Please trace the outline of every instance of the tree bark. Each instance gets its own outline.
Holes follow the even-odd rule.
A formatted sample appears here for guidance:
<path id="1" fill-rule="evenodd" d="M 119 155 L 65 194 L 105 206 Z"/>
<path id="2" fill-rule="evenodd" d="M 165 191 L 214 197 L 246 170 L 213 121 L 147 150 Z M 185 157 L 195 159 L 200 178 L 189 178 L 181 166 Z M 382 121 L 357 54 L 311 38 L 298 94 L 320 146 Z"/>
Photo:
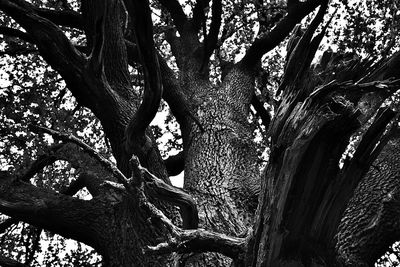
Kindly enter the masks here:
<path id="1" fill-rule="evenodd" d="M 195 94 L 198 104 L 195 110 L 203 130 L 193 123 L 190 128 L 183 132 L 185 148 L 185 177 L 184 188 L 196 198 L 199 210 L 201 227 L 224 233 L 233 236 L 245 236 L 252 224 L 256 201 L 259 191 L 259 167 L 256 162 L 256 151 L 252 139 L 252 131 L 247 120 L 254 82 L 252 73 L 238 67 L 233 70 L 228 74 L 220 87 L 195 87 Z M 226 266 L 230 261 L 214 255 L 215 258 L 210 258 L 206 263 L 216 266 Z"/>
<path id="2" fill-rule="evenodd" d="M 337 245 L 336 245 L 339 257 L 346 266 L 372 266 L 376 260 L 385 253 L 389 246 L 399 239 L 400 235 L 399 229 L 399 196 L 400 182 L 398 178 L 399 167 L 398 163 L 399 159 L 399 140 L 396 138 L 388 143 L 374 162 L 366 175 L 356 189 L 354 197 L 350 201 L 348 207 L 344 213 L 338 228 Z"/>
<path id="3" fill-rule="evenodd" d="M 394 116 L 393 112 L 387 111 L 378 113 L 375 121 L 365 134 L 351 162 L 340 169 L 339 163 L 353 133 L 372 116 L 385 98 L 397 89 L 397 82 L 386 81 L 368 82 L 383 74 L 370 74 L 364 71 L 364 64 L 368 66 L 368 62 L 355 64 L 351 72 L 344 64 L 341 68 L 331 65 L 325 70 L 319 70 L 317 78 L 310 64 L 319 42 L 318 36 L 312 37 L 312 27 L 316 28 L 314 21 L 321 18 L 318 14 L 289 56 L 283 81 L 280 89 L 282 93 L 281 100 L 270 128 L 271 142 L 270 160 L 264 176 L 254 235 L 249 243 L 248 260 L 252 266 L 342 266 L 335 250 L 335 238 L 340 219 L 349 199 L 354 193 L 355 187 L 368 169 L 369 165 L 379 152 L 378 144 L 382 138 L 386 126 Z M 366 82 L 355 84 L 351 82 L 345 83 L 349 78 Z M 379 71 L 385 68 L 374 66 Z M 389 60 L 383 66 L 395 61 Z M 363 105 L 368 105 L 369 109 L 364 109 Z"/>

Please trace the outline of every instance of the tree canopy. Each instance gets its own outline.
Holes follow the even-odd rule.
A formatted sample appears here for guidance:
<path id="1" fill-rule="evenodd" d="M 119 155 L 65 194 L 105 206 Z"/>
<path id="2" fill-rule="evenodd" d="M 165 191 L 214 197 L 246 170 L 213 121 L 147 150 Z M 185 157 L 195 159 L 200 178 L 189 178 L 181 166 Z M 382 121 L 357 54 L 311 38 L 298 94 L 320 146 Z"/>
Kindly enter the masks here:
<path id="1" fill-rule="evenodd" d="M 398 92 L 400 88 L 399 1 L 257 0 L 238 1 L 234 0 L 81 0 L 0 0 L 0 118 L 0 245 L 0 265 L 9 266 L 94 266 L 290 266 L 370 266 L 386 254 L 377 264 L 398 264 L 399 216 Z M 173 186 L 171 180 L 176 174 L 183 178 L 183 188 Z"/>

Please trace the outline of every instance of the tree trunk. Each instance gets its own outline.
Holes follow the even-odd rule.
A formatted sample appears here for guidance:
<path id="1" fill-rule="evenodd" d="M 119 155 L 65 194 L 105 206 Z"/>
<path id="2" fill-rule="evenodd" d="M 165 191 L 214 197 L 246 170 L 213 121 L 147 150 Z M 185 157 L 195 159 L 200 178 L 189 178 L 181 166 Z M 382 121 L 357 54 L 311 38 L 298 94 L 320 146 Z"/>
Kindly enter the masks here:
<path id="1" fill-rule="evenodd" d="M 379 156 L 374 162 L 366 175 L 357 188 L 354 196 L 349 203 L 338 228 L 337 243 L 337 247 L 339 258 L 348 266 L 372 266 L 377 259 L 385 253 L 390 245 L 399 239 L 400 235 L 400 220 L 399 200 L 400 180 L 398 179 L 399 171 L 399 140 L 397 139 L 389 142 L 384 148 Z"/>
<path id="2" fill-rule="evenodd" d="M 333 64 L 333 59 L 324 70 L 309 66 L 319 42 L 311 33 L 320 14 L 318 14 L 288 57 L 285 73 L 280 89 L 281 99 L 270 128 L 271 144 L 270 160 L 264 176 L 254 235 L 249 243 L 248 260 L 252 266 L 342 266 L 335 250 L 335 239 L 340 220 L 345 208 L 357 185 L 380 150 L 380 146 L 375 146 L 383 137 L 386 126 L 395 115 L 389 110 L 378 112 L 374 122 L 363 136 L 363 140 L 358 146 L 353 158 L 340 167 L 340 160 L 349 143 L 350 137 L 359 127 L 370 119 L 386 97 L 396 90 L 396 85 L 389 81 L 367 82 L 378 78 L 382 79 L 384 68 L 377 68 L 376 73 L 370 74 L 365 71 L 366 66 L 370 66 L 371 61 L 351 63 L 352 69 L 347 67 L 346 62 Z M 344 83 L 350 80 L 360 80 L 364 83 Z M 368 104 L 368 109 L 362 108 Z"/>
<path id="3" fill-rule="evenodd" d="M 257 164 L 256 150 L 252 140 L 252 130 L 247 119 L 254 80 L 251 74 L 239 69 L 234 69 L 225 79 L 221 87 L 213 87 L 209 85 L 204 88 L 196 88 L 195 95 L 198 105 L 195 109 L 202 129 L 193 123 L 190 128 L 183 132 L 185 148 L 185 176 L 184 187 L 197 201 L 201 227 L 234 236 L 245 236 L 252 225 L 257 195 L 259 191 L 259 168 Z M 206 262 L 194 264 L 199 258 L 190 260 L 193 266 L 225 266 L 229 265 L 230 260 L 222 256 L 209 256 Z"/>

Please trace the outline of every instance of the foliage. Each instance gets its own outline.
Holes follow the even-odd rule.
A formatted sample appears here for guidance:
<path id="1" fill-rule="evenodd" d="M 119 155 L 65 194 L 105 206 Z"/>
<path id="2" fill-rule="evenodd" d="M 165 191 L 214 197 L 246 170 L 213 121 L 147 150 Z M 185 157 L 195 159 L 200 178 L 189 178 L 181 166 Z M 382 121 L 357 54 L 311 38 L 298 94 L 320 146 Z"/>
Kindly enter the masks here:
<path id="1" fill-rule="evenodd" d="M 48 152 L 49 148 L 59 142 L 48 136 L 35 136 L 25 127 L 31 122 L 77 135 L 108 158 L 112 158 L 110 148 L 98 119 L 87 109 L 79 106 L 61 78 L 41 57 L 35 47 L 24 40 L 3 35 L 0 45 L 0 107 L 0 162 L 1 170 L 21 171 L 32 165 L 32 160 Z M 398 49 L 400 25 L 399 1 L 365 1 L 333 1 L 329 14 L 334 17 L 327 33 L 327 38 L 322 47 L 326 49 L 333 49 L 334 53 L 356 55 L 361 58 L 372 57 L 380 60 L 392 54 Z M 220 33 L 221 43 L 211 58 L 210 65 L 211 72 L 210 79 L 216 84 L 220 84 L 223 68 L 230 62 L 236 62 L 240 60 L 260 29 L 272 29 L 271 21 L 280 19 L 285 8 L 284 1 L 270 1 L 260 5 L 263 1 L 246 1 L 224 0 L 223 5 L 223 21 Z M 34 266 L 46 265 L 57 266 L 93 266 L 99 262 L 99 257 L 93 251 L 79 243 L 74 244 L 60 237 L 20 222 L 2 234 L 0 242 L 1 252 L 21 262 L 30 263 Z M 285 62 L 287 39 L 264 57 L 260 67 L 256 87 L 256 94 L 270 114 L 274 115 L 276 102 L 281 98 L 277 92 L 280 84 Z M 163 157 L 182 150 L 181 134 L 177 128 L 177 124 L 166 103 L 161 104 L 159 117 L 152 127 Z M 34 177 L 33 183 L 40 187 L 49 188 L 60 191 L 75 178 L 79 170 L 67 162 L 57 161 Z M 160 52 L 167 60 L 169 65 L 176 69 L 176 65 L 169 46 L 165 41 L 165 34 L 173 20 L 162 12 L 160 4 L 156 1 L 151 1 L 155 31 L 155 40 Z M 252 124 L 260 162 L 268 161 L 268 141 L 265 127 L 255 112 L 248 117 Z M 36 5 L 46 8 L 79 10 L 79 2 L 71 1 L 32 1 Z M 82 31 L 63 27 L 66 34 L 75 45 L 85 45 L 86 41 Z M 132 68 L 131 79 L 138 89 L 142 90 L 142 71 Z M 0 20 L 2 26 L 18 28 L 16 23 L 1 13 Z M 181 1 L 189 16 L 195 2 L 189 1 Z M 386 258 L 380 260 L 377 266 L 385 266 L 391 256 L 386 253 Z M 211 15 L 208 11 L 206 27 L 210 27 Z M 391 105 L 396 106 L 398 102 L 398 95 L 392 99 Z M 392 253 L 399 253 L 399 246 L 394 244 Z M 303 27 L 309 23 L 311 15 L 303 21 Z M 66 253 L 66 247 L 75 246 Z M 335 8 L 340 11 L 334 13 Z"/>

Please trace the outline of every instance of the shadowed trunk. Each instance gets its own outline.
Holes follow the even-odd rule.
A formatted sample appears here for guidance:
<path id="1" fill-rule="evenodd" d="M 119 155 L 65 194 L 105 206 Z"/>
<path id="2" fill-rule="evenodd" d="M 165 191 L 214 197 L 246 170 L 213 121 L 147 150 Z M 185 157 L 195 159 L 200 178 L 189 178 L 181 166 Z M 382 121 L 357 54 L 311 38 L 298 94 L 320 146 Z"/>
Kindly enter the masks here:
<path id="1" fill-rule="evenodd" d="M 399 211 L 399 191 L 400 187 L 399 172 L 399 141 L 397 138 L 388 142 L 365 176 L 356 190 L 355 195 L 351 200 L 344 214 L 339 226 L 336 245 L 340 259 L 348 266 L 372 266 L 377 259 L 387 251 L 388 247 L 400 238 Z"/>
<path id="2" fill-rule="evenodd" d="M 337 234 L 343 243 L 339 248 L 339 253 L 348 250 L 353 244 L 364 243 L 363 237 L 350 234 L 363 225 L 362 219 L 349 227 L 345 218 L 338 234 L 339 223 L 348 202 L 353 195 L 356 187 L 381 149 L 386 138 L 385 129 L 396 114 L 388 109 L 379 110 L 373 123 L 364 134 L 353 157 L 346 160 L 342 168 L 340 161 L 352 134 L 370 119 L 386 97 L 398 89 L 398 81 L 388 81 L 370 82 L 378 77 L 385 78 L 386 67 L 372 66 L 376 71 L 372 73 L 365 71 L 373 63 L 358 59 L 354 61 L 338 62 L 332 59 L 324 70 L 310 65 L 318 35 L 313 38 L 309 33 L 312 23 L 288 58 L 284 77 L 281 87 L 282 96 L 270 129 L 270 133 L 272 142 L 270 160 L 263 179 L 263 188 L 258 211 L 255 232 L 249 244 L 248 259 L 252 266 L 342 266 L 342 262 L 335 249 Z M 369 264 L 373 263 L 382 251 L 370 256 Z M 376 245 L 381 249 L 388 247 L 389 243 Z M 381 65 L 395 64 L 392 59 Z M 344 229 L 348 229 L 347 235 L 340 232 Z M 351 214 L 349 220 L 355 219 Z M 357 194 L 365 194 L 358 190 Z M 352 80 L 360 81 L 353 84 Z M 370 109 L 365 109 L 366 104 Z"/>
<path id="3" fill-rule="evenodd" d="M 221 71 L 221 82 L 209 68 L 210 60 L 224 60 L 221 55 L 213 54 L 225 40 L 219 40 L 223 18 L 223 1 L 195 1 L 190 18 L 177 0 L 161 0 L 150 3 L 146 0 L 84 0 L 81 4 L 81 14 L 70 12 L 74 20 L 66 21 L 64 16 L 55 16 L 55 10 L 47 11 L 22 0 L 0 0 L 0 9 L 26 31 L 9 31 L 34 44 L 45 61 L 59 73 L 80 105 L 90 109 L 99 120 L 110 143 L 116 166 L 90 147 L 64 133 L 34 125 L 28 129 L 34 132 L 51 134 L 57 142 L 47 157 L 39 158 L 24 175 L 0 172 L 0 212 L 13 218 L 88 244 L 101 254 L 106 266 L 370 266 L 390 243 L 399 237 L 398 184 L 396 140 L 389 143 L 370 169 L 392 133 L 386 129 L 397 114 L 388 108 L 379 109 L 384 100 L 399 88 L 398 74 L 400 54 L 379 62 L 355 57 L 350 59 L 333 55 L 315 66 L 311 64 L 328 25 L 319 27 L 328 8 L 328 0 L 288 1 L 274 27 L 262 28 L 240 62 L 228 62 L 229 67 Z M 261 102 L 253 104 L 266 125 L 271 153 L 267 167 L 261 175 L 249 117 L 251 104 L 255 97 L 255 78 L 263 55 L 278 45 L 296 26 L 295 33 L 288 43 L 288 54 L 272 120 Z M 181 127 L 183 150 L 179 156 L 163 162 L 149 125 L 158 111 L 162 96 Z M 58 160 L 69 161 L 80 173 L 65 191 L 58 192 L 33 186 L 29 181 L 36 173 Z M 57 24 L 82 29 L 86 36 L 86 47 L 78 51 Z M 352 135 L 363 130 L 353 156 L 342 159 Z M 184 168 L 184 190 L 171 186 L 167 174 L 178 174 Z M 155 45 L 163 36 L 169 45 L 166 54 L 176 66 L 171 68 Z M 137 68 L 143 77 L 143 83 L 132 85 L 128 64 Z M 299 22 L 318 6 L 319 10 L 303 34 Z M 84 186 L 94 198 L 84 201 L 72 196 Z M 153 15 L 158 15 L 155 10 L 160 11 L 157 32 L 153 32 Z M 87 163 L 84 155 L 90 155 L 95 163 Z"/>

